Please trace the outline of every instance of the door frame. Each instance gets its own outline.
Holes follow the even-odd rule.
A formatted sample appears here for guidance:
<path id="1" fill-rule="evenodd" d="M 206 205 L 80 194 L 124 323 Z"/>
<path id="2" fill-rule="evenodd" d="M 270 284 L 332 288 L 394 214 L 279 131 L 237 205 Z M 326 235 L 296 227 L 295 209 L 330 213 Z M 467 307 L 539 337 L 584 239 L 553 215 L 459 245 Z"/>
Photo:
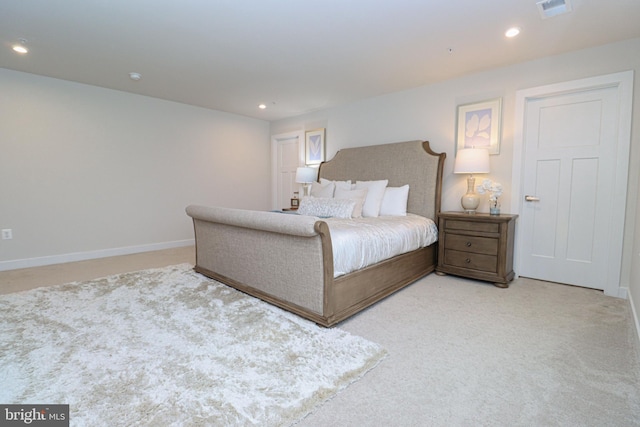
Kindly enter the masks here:
<path id="1" fill-rule="evenodd" d="M 278 145 L 280 141 L 284 141 L 298 137 L 299 150 L 298 161 L 300 166 L 300 161 L 304 161 L 304 129 L 294 131 L 285 133 L 277 134 L 271 136 L 271 201 L 272 209 L 279 209 L 277 197 L 278 185 L 277 186 L 278 178 Z"/>
<path id="2" fill-rule="evenodd" d="M 617 87 L 618 91 L 619 120 L 618 121 L 615 186 L 613 194 L 613 203 L 621 209 L 615 209 L 612 221 L 611 251 L 609 251 L 607 278 L 604 288 L 605 295 L 615 296 L 623 298 L 627 297 L 627 286 L 623 287 L 620 281 L 622 270 L 622 263 L 627 194 L 627 185 L 630 151 L 633 89 L 633 80 L 634 72 L 632 70 L 622 72 L 542 86 L 516 91 L 516 107 L 515 111 L 512 180 L 512 212 L 519 215 L 523 208 L 524 198 L 523 187 L 523 174 L 525 157 L 524 144 L 526 108 L 529 100 L 537 99 L 565 94 L 583 90 L 602 88 Z M 522 258 L 518 255 L 522 249 L 521 242 L 516 233 L 516 247 L 514 263 L 516 274 L 520 269 L 520 263 Z"/>

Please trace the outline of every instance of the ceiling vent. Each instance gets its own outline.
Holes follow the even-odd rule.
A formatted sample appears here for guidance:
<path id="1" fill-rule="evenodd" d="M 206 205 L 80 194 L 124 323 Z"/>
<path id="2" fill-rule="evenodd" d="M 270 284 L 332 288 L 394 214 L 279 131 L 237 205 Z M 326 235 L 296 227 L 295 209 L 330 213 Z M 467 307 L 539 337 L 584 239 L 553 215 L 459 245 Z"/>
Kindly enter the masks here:
<path id="1" fill-rule="evenodd" d="M 570 0 L 543 0 L 536 3 L 538 7 L 542 19 L 546 19 L 552 17 L 562 14 L 567 13 L 572 11 L 572 8 Z"/>

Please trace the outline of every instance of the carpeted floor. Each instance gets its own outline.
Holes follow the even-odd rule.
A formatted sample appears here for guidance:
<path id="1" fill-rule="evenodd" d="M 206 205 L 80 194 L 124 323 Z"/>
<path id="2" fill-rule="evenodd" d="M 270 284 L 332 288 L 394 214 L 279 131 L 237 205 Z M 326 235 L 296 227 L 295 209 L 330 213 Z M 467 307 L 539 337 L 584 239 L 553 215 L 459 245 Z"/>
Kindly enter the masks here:
<path id="1" fill-rule="evenodd" d="M 605 296 L 599 291 L 519 278 L 507 289 L 498 289 L 490 284 L 448 276 L 430 275 L 366 311 L 340 324 L 340 328 L 379 343 L 388 350 L 390 356 L 364 379 L 320 408 L 299 425 L 307 427 L 333 425 L 354 426 L 640 426 L 640 351 L 628 301 Z"/>
<path id="2" fill-rule="evenodd" d="M 0 296 L 0 385 L 0 403 L 29 404 L 69 404 L 71 425 L 164 426 L 204 425 L 242 426 L 283 426 L 295 422 L 377 365 L 387 353 L 380 346 L 339 329 L 326 329 L 195 273 L 189 263 L 175 266 L 137 272 Z"/>
<path id="3" fill-rule="evenodd" d="M 339 325 L 338 328 L 377 343 L 389 352 L 382 363 L 295 425 L 305 427 L 354 426 L 640 426 L 640 348 L 628 301 L 605 296 L 599 291 L 519 278 L 507 289 L 500 289 L 482 282 L 432 274 Z M 178 251 L 145 254 L 0 273 L 0 284 L 10 283 L 16 290 L 47 284 L 53 278 L 60 283 L 72 280 L 85 280 L 92 273 L 112 273 L 179 263 L 193 259 L 193 248 Z"/>

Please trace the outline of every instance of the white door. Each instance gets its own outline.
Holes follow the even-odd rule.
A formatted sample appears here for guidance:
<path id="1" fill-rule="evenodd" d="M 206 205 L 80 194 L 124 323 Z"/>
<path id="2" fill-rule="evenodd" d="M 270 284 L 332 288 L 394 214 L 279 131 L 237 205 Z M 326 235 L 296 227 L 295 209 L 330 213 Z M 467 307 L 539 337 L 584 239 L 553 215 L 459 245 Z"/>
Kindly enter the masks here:
<path id="1" fill-rule="evenodd" d="M 296 169 L 300 165 L 301 153 L 301 136 L 299 132 L 283 134 L 272 136 L 272 188 L 274 188 L 272 200 L 272 209 L 280 209 L 289 207 L 291 203 L 290 199 L 294 196 L 294 192 L 299 191 L 300 185 L 295 182 Z"/>
<path id="2" fill-rule="evenodd" d="M 607 294 L 618 295 L 622 250 L 630 133 L 630 105 L 628 120 L 621 105 L 632 93 L 622 94 L 632 86 L 621 84 L 619 75 L 614 79 L 603 77 L 533 90 L 518 99 L 522 102 L 522 139 L 521 156 L 522 162 L 519 229 L 519 275 L 544 280 L 604 290 Z"/>

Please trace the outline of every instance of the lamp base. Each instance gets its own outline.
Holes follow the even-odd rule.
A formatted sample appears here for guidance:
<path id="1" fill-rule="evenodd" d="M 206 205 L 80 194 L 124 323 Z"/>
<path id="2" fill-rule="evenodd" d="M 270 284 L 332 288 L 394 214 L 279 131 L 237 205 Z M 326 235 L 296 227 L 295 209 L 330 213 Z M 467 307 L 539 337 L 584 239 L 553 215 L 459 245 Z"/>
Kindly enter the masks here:
<path id="1" fill-rule="evenodd" d="M 468 207 L 467 206 L 471 203 L 468 198 L 465 203 L 465 201 L 462 202 L 462 206 L 464 210 L 464 213 L 471 215 L 475 215 L 476 213 L 477 205 L 476 208 Z M 465 199 L 464 196 L 463 199 Z"/>
<path id="2" fill-rule="evenodd" d="M 465 213 L 470 214 L 475 214 L 478 207 L 480 203 L 480 197 L 474 192 L 475 186 L 475 179 L 471 174 L 467 180 L 468 187 L 466 194 L 462 196 L 461 200 L 461 204 L 463 209 Z"/>
<path id="3" fill-rule="evenodd" d="M 310 192 L 311 186 L 309 183 L 304 183 L 303 186 L 303 196 L 310 196 Z"/>

